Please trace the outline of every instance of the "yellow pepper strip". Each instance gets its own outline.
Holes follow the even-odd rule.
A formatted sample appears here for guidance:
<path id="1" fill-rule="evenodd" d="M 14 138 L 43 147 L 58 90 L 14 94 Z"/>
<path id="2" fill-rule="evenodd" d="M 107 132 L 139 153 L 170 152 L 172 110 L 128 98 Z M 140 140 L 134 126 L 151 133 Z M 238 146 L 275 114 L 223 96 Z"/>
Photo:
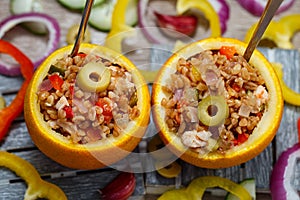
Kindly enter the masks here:
<path id="1" fill-rule="evenodd" d="M 177 164 L 179 163 L 175 161 L 166 166 L 163 165 L 166 164 L 162 162 L 164 161 L 157 161 L 155 164 L 157 171 L 160 175 L 166 178 L 174 178 L 178 176 L 181 172 L 182 168 L 180 164 Z M 165 167 L 160 167 L 163 166 Z"/>
<path id="2" fill-rule="evenodd" d="M 15 155 L 11 153 L 9 153 L 5 151 L 0 151 L 0 165 L 1 167 L 5 167 L 13 171 L 14 172 L 24 180 L 25 180 L 28 186 L 28 187 L 24 196 L 24 200 L 31 200 L 41 198 L 46 198 L 50 200 L 66 200 L 67 198 L 63 191 L 57 186 L 51 183 L 45 181 L 41 179 L 39 174 L 35 168 L 30 163 Z"/>
<path id="3" fill-rule="evenodd" d="M 218 15 L 210 3 L 206 0 L 200 0 L 202 1 L 196 0 L 177 0 L 176 8 L 178 14 L 182 14 L 192 8 L 195 8 L 201 11 L 209 22 L 210 23 L 211 37 L 217 37 L 221 36 L 221 29 L 219 17 Z"/>
<path id="4" fill-rule="evenodd" d="M 290 49 L 293 48 L 293 44 L 290 41 L 289 31 L 287 28 L 287 27 L 281 25 L 281 23 L 276 21 L 271 21 L 265 32 L 262 37 L 262 41 L 263 39 L 267 39 L 274 42 L 278 48 Z M 247 32 L 244 40 L 247 44 L 249 42 L 257 25 L 257 23 L 254 23 Z"/>
<path id="5" fill-rule="evenodd" d="M 216 176 L 202 176 L 204 177 L 199 177 L 195 179 L 189 184 L 187 188 L 184 188 L 173 190 L 168 191 L 158 198 L 158 200 L 168 200 L 172 199 L 189 200 L 195 200 L 202 199 L 202 197 L 206 189 L 207 188 L 218 187 L 222 188 L 238 197 L 239 199 L 244 200 L 251 200 L 252 198 L 248 191 L 242 186 L 228 179 Z"/>
<path id="6" fill-rule="evenodd" d="M 105 46 L 114 50 L 120 53 L 122 52 L 122 40 L 126 37 L 130 36 L 133 34 L 134 28 L 131 27 L 127 25 L 126 24 L 125 19 L 126 21 L 126 9 L 128 5 L 130 0 L 118 0 L 115 5 L 114 8 L 112 16 L 112 22 L 111 29 L 106 38 L 105 42 Z"/>
<path id="7" fill-rule="evenodd" d="M 276 72 L 279 79 L 283 95 L 284 100 L 288 103 L 296 106 L 300 106 L 300 94 L 294 91 L 286 85 L 283 79 L 283 74 L 282 65 L 279 63 L 272 63 L 272 65 L 274 68 Z"/>
<path id="8" fill-rule="evenodd" d="M 2 109 L 6 107 L 6 102 L 3 96 L 0 96 L 0 109 Z"/>
<path id="9" fill-rule="evenodd" d="M 291 41 L 292 38 L 296 32 L 300 30 L 300 14 L 292 14 L 294 15 L 290 15 L 283 17 L 278 21 L 271 21 L 262 38 L 263 39 L 267 39 L 273 41 L 276 45 L 277 47 L 286 49 L 290 49 L 294 48 L 294 46 Z M 257 23 L 254 23 L 247 32 L 244 40 L 247 44 L 249 42 L 253 32 L 254 32 L 255 28 L 257 25 Z"/>
<path id="10" fill-rule="evenodd" d="M 284 16 L 280 19 L 280 23 L 286 27 L 287 27 L 287 28 L 290 32 L 290 41 L 291 39 L 294 35 L 294 34 L 300 30 L 300 14 L 292 14 L 290 15 Z"/>

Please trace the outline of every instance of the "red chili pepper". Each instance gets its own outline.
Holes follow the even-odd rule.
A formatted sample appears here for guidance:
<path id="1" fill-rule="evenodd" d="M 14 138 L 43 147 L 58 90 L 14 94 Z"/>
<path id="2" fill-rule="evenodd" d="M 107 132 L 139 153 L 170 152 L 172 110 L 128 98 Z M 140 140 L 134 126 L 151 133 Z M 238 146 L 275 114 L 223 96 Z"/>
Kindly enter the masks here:
<path id="1" fill-rule="evenodd" d="M 4 53 L 9 55 L 13 57 L 20 65 L 20 69 L 23 77 L 24 77 L 24 81 L 19 91 L 14 99 L 9 106 L 6 107 L 0 110 L 0 141 L 6 135 L 11 124 L 14 119 L 22 113 L 24 104 L 24 100 L 27 88 L 33 74 L 34 68 L 33 64 L 28 57 L 24 54 L 16 47 L 10 43 L 6 41 L 0 39 L 0 53 Z"/>
<path id="2" fill-rule="evenodd" d="M 54 89 L 55 88 L 57 90 L 61 90 L 62 86 L 64 82 L 64 80 L 57 74 L 53 74 L 48 77 L 48 78 L 50 81 Z"/>
<path id="3" fill-rule="evenodd" d="M 221 55 L 225 55 L 227 58 L 228 59 L 232 58 L 236 52 L 236 51 L 235 47 L 231 46 L 222 46 L 220 49 L 220 53 Z"/>
<path id="4" fill-rule="evenodd" d="M 96 105 L 102 108 L 103 110 L 102 114 L 103 114 L 105 122 L 108 123 L 110 122 L 113 117 L 112 113 L 112 109 L 108 103 L 108 102 L 105 101 L 105 99 L 101 98 L 100 97 L 96 103 Z"/>

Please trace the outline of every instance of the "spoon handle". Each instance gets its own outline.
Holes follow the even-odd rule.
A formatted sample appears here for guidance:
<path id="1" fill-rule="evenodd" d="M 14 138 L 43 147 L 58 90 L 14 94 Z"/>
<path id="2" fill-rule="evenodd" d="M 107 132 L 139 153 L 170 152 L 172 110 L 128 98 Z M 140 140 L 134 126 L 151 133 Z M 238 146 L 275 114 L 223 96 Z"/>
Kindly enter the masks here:
<path id="1" fill-rule="evenodd" d="M 79 50 L 80 44 L 83 38 L 86 28 L 90 13 L 93 3 L 94 0 L 86 0 L 86 2 L 85 7 L 83 12 L 81 21 L 77 36 L 71 53 L 70 56 L 72 57 L 76 56 Z"/>
<path id="2" fill-rule="evenodd" d="M 283 1 L 284 0 L 268 0 L 267 4 L 258 23 L 250 41 L 245 51 L 243 56 L 245 59 L 245 60 L 249 61 L 252 54 L 254 50 L 257 46 L 260 40 L 269 24 L 276 12 L 279 7 Z"/>

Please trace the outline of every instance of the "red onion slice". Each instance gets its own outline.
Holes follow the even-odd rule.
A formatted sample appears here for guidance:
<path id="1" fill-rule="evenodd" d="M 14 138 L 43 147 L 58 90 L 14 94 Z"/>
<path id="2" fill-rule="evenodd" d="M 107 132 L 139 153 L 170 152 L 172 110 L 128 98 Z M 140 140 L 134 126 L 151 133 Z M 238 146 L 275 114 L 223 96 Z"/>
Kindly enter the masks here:
<path id="1" fill-rule="evenodd" d="M 2 38 L 5 34 L 8 31 L 18 24 L 25 22 L 36 22 L 45 24 L 48 30 L 49 34 L 49 39 L 45 52 L 41 57 L 36 60 L 33 61 L 34 66 L 35 68 L 41 64 L 45 58 L 51 54 L 54 50 L 56 50 L 59 44 L 60 36 L 60 29 L 57 20 L 48 15 L 41 13 L 25 13 L 23 14 L 13 15 L 3 20 L 0 24 L 0 38 Z M 9 65 L 3 62 L 0 62 L 0 73 L 4 75 L 12 76 L 16 76 L 21 74 L 19 65 Z"/>
<path id="2" fill-rule="evenodd" d="M 247 11 L 256 16 L 261 16 L 265 7 L 267 3 L 267 1 L 265 0 L 238 0 L 238 3 L 247 10 Z M 284 0 L 279 8 L 276 13 L 277 14 L 281 13 L 281 12 L 285 11 L 291 7 L 295 1 L 296 0 Z"/>
<path id="3" fill-rule="evenodd" d="M 278 159 L 273 169 L 270 180 L 270 187 L 272 199 L 277 200 L 287 200 L 291 199 L 295 200 L 299 200 L 300 198 L 297 191 L 292 187 L 291 182 L 297 162 L 300 157 L 300 119 L 299 117 L 297 122 L 298 136 L 298 143 L 295 144 L 282 153 Z"/>
<path id="4" fill-rule="evenodd" d="M 141 29 L 142 32 L 149 41 L 155 44 L 159 44 L 160 42 L 154 35 L 156 34 L 152 33 L 152 35 L 148 30 L 147 32 L 147 27 L 149 27 L 149 25 L 147 23 L 147 19 L 145 19 L 145 17 L 147 10 L 146 10 L 148 6 L 148 0 L 139 0 L 138 5 L 138 24 Z M 155 30 L 155 29 L 153 24 L 153 29 L 151 30 Z M 153 14 L 153 18 L 154 20 L 154 16 Z"/>
<path id="5" fill-rule="evenodd" d="M 217 13 L 219 17 L 221 27 L 221 31 L 223 35 L 226 32 L 227 28 L 227 21 L 229 20 L 230 14 L 230 10 L 229 6 L 225 0 L 211 0 L 209 1 Z"/>
<path id="6" fill-rule="evenodd" d="M 296 190 L 292 187 L 291 182 L 292 176 L 293 178 L 294 169 L 298 159 L 300 158 L 300 144 L 296 142 L 296 144 L 285 151 L 281 154 L 276 163 L 273 169 L 271 176 L 270 183 L 270 187 L 272 198 L 274 200 L 287 200 L 291 199 L 295 200 L 300 199 Z"/>

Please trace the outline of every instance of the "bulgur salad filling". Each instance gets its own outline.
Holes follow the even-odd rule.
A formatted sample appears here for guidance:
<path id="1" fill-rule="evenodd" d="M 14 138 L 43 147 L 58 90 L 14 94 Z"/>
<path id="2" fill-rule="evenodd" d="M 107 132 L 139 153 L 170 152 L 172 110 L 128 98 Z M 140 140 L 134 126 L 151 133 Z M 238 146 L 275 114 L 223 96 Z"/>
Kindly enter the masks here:
<path id="1" fill-rule="evenodd" d="M 72 58 L 68 56 L 63 57 L 51 65 L 47 75 L 39 86 L 38 97 L 38 102 L 40 106 L 40 111 L 43 115 L 45 121 L 55 131 L 70 139 L 72 143 L 84 144 L 98 141 L 110 137 L 118 137 L 128 125 L 130 121 L 135 119 L 139 116 L 140 112 L 137 106 L 137 90 L 134 84 L 132 74 L 122 65 L 113 62 L 98 55 L 92 54 L 79 53 L 78 55 Z"/>
<path id="2" fill-rule="evenodd" d="M 185 146 L 201 154 L 212 152 L 224 153 L 235 146 L 244 143 L 253 132 L 257 126 L 268 107 L 269 94 L 266 88 L 265 81 L 258 70 L 244 59 L 243 56 L 237 54 L 234 47 L 223 46 L 220 50 L 205 50 L 187 59 L 179 58 L 176 67 L 176 72 L 171 74 L 166 83 L 161 87 L 168 96 L 162 99 L 161 104 L 166 112 L 165 121 L 170 131 L 178 135 Z"/>

